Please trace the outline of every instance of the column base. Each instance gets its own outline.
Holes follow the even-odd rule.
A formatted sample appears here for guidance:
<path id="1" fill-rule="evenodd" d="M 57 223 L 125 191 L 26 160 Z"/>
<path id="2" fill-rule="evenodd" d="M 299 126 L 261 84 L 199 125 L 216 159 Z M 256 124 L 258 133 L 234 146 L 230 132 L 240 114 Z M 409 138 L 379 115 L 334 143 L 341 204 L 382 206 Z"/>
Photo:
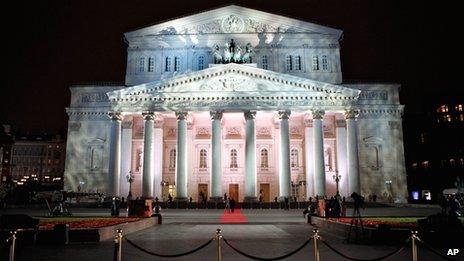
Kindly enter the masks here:
<path id="1" fill-rule="evenodd" d="M 189 198 L 185 197 L 175 197 L 174 200 L 176 202 L 188 202 L 189 200 Z"/>
<path id="2" fill-rule="evenodd" d="M 244 198 L 244 202 L 255 202 L 259 201 L 257 199 L 257 197 L 253 196 L 247 196 Z"/>
<path id="3" fill-rule="evenodd" d="M 208 201 L 211 202 L 220 203 L 218 202 L 223 202 L 224 198 L 223 200 L 223 197 L 210 197 Z"/>

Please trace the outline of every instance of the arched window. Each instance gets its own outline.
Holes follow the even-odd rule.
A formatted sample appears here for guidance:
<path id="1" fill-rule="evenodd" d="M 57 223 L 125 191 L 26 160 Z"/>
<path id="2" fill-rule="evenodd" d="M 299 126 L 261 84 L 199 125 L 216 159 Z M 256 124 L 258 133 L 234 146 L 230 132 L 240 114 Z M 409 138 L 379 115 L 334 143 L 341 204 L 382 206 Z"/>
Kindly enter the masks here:
<path id="1" fill-rule="evenodd" d="M 205 67 L 205 57 L 202 55 L 201 54 L 198 58 L 198 70 L 203 70 Z"/>
<path id="2" fill-rule="evenodd" d="M 301 70 L 301 56 L 297 55 L 299 56 L 295 56 L 295 70 Z"/>
<path id="3" fill-rule="evenodd" d="M 230 168 L 238 168 L 237 157 L 237 151 L 236 149 L 232 149 L 230 152 Z"/>
<path id="4" fill-rule="evenodd" d="M 294 148 L 294 149 L 291 150 L 291 167 L 298 167 L 299 163 L 298 165 L 298 150 Z"/>
<path id="5" fill-rule="evenodd" d="M 286 70 L 289 71 L 293 70 L 293 64 L 292 57 L 291 55 L 287 55 L 286 58 Z"/>
<path id="6" fill-rule="evenodd" d="M 263 169 L 267 169 L 269 167 L 268 164 L 268 150 L 264 148 L 261 151 L 261 168 Z"/>
<path id="7" fill-rule="evenodd" d="M 262 58 L 262 69 L 266 69 L 267 71 L 268 67 L 268 57 L 267 55 L 263 55 Z"/>
<path id="8" fill-rule="evenodd" d="M 176 72 L 180 71 L 181 65 L 180 57 L 177 57 L 177 55 L 174 59 L 174 71 Z"/>
<path id="9" fill-rule="evenodd" d="M 207 168 L 207 153 L 206 149 L 201 149 L 200 151 L 200 155 L 199 168 Z"/>
<path id="10" fill-rule="evenodd" d="M 165 60 L 165 70 L 166 72 L 170 72 L 171 70 L 171 59 L 170 57 L 166 57 Z"/>
<path id="11" fill-rule="evenodd" d="M 169 167 L 170 169 L 174 169 L 176 166 L 176 149 L 171 149 L 169 153 Z"/>

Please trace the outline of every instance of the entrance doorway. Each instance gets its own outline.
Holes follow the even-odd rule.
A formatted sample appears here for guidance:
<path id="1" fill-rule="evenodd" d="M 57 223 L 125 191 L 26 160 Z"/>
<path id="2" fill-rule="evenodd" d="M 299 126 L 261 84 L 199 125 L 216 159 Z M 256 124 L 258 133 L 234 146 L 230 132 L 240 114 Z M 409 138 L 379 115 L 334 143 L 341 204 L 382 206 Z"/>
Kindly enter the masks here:
<path id="1" fill-rule="evenodd" d="M 229 196 L 232 200 L 232 198 L 237 202 L 238 202 L 239 194 L 239 185 L 237 184 L 229 184 Z"/>
<path id="2" fill-rule="evenodd" d="M 208 198 L 208 184 L 198 184 L 198 202 L 206 202 L 206 201 Z"/>
<path id="3" fill-rule="evenodd" d="M 268 184 L 260 184 L 260 196 L 264 197 L 263 198 L 263 202 L 270 202 L 270 185 Z"/>

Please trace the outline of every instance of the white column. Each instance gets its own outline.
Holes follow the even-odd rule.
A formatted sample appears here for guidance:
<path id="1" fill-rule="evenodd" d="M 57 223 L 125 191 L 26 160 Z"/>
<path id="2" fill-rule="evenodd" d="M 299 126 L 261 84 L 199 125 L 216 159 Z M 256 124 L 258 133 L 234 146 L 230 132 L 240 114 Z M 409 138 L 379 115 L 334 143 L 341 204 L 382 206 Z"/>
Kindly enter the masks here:
<path id="1" fill-rule="evenodd" d="M 221 125 L 221 121 L 223 113 L 222 111 L 212 111 L 210 112 L 212 123 L 212 151 L 211 153 L 212 157 L 211 180 L 211 198 L 214 200 L 218 200 L 222 198 L 222 147 L 221 140 L 222 142 Z"/>
<path id="2" fill-rule="evenodd" d="M 147 197 L 145 198 L 153 197 L 153 188 L 154 166 L 154 112 L 148 112 L 142 114 L 144 118 L 144 147 L 143 154 L 142 191 L 142 197 Z"/>
<path id="3" fill-rule="evenodd" d="M 246 121 L 246 131 L 245 154 L 245 167 L 246 171 L 245 178 L 245 201 L 255 201 L 257 196 L 256 191 L 257 176 L 256 173 L 256 157 L 255 128 L 255 124 L 254 120 L 256 115 L 256 111 L 246 111 L 244 114 Z"/>
<path id="4" fill-rule="evenodd" d="M 176 152 L 177 150 L 176 165 L 176 200 L 184 201 L 187 200 L 187 121 L 186 123 L 187 112 L 176 112 L 177 122 L 177 147 Z"/>
<path id="5" fill-rule="evenodd" d="M 347 188 L 348 183 L 347 164 L 347 153 L 346 130 L 345 128 L 346 124 L 345 120 L 336 120 L 336 137 L 337 167 L 338 173 L 340 177 L 339 184 L 339 191 L 341 196 L 349 196 Z"/>
<path id="6" fill-rule="evenodd" d="M 312 197 L 314 197 L 314 158 L 313 151 L 314 147 L 313 143 L 313 124 L 312 119 L 305 119 L 304 124 L 305 122 L 305 137 L 304 135 L 305 143 L 305 161 L 306 183 L 306 192 L 307 198 Z"/>
<path id="7" fill-rule="evenodd" d="M 107 194 L 110 196 L 119 196 L 120 194 L 119 187 L 120 189 L 120 179 L 121 157 L 121 125 L 122 117 L 120 113 L 110 112 L 109 116 L 111 119 L 111 126 L 109 154 L 108 185 Z"/>
<path id="8" fill-rule="evenodd" d="M 162 183 L 163 163 L 163 117 L 158 113 L 155 114 L 154 131 L 154 169 L 153 174 L 154 172 L 153 185 L 154 191 L 153 193 L 154 197 L 158 197 L 158 199 L 162 200 L 162 188 L 161 181 Z"/>
<path id="9" fill-rule="evenodd" d="M 278 115 L 280 120 L 280 155 L 279 188 L 279 196 L 282 198 L 287 198 L 291 196 L 290 192 L 291 190 L 291 179 L 290 156 L 290 144 L 289 121 L 288 121 L 291 111 L 279 111 Z"/>
<path id="10" fill-rule="evenodd" d="M 120 195 L 123 197 L 127 197 L 129 192 L 129 184 L 127 181 L 127 177 L 131 171 L 132 151 L 132 120 L 126 120 L 122 122 L 122 134 L 121 157 L 121 164 L 120 187 Z"/>
<path id="11" fill-rule="evenodd" d="M 358 112 L 354 110 L 350 110 L 345 113 L 347 134 L 347 154 L 348 168 L 347 168 L 349 180 L 349 190 L 348 192 L 351 196 L 351 193 L 355 192 L 359 194 L 361 193 L 359 171 L 358 153 L 357 140 L 357 130 L 356 117 Z"/>
<path id="12" fill-rule="evenodd" d="M 317 110 L 319 111 L 312 111 L 313 121 L 313 135 L 314 147 L 313 151 L 314 155 L 314 174 L 315 182 L 314 180 L 315 188 L 315 194 L 318 196 L 325 196 L 325 187 L 326 183 L 325 176 L 324 150 L 323 133 L 323 121 L 324 111 Z"/>

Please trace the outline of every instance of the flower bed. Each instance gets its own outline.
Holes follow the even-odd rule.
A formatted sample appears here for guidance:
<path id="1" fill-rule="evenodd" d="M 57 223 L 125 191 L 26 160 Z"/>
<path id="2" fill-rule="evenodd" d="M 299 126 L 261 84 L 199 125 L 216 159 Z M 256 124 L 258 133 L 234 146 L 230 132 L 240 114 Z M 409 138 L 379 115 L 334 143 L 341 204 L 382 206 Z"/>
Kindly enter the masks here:
<path id="1" fill-rule="evenodd" d="M 106 227 L 124 223 L 133 222 L 141 220 L 141 218 L 129 217 L 107 218 L 89 218 L 63 217 L 65 218 L 59 217 L 61 218 L 40 218 L 39 225 L 39 230 L 51 230 L 55 225 L 62 224 L 69 224 L 71 229 L 88 229 Z"/>
<path id="2" fill-rule="evenodd" d="M 363 224 L 364 226 L 369 227 L 376 227 L 379 225 L 388 225 L 389 227 L 396 228 L 416 228 L 418 225 L 417 220 L 421 218 L 419 217 L 375 217 L 371 218 L 362 218 Z M 352 220 L 352 218 L 329 218 L 329 220 L 337 221 L 338 222 L 350 224 Z"/>

